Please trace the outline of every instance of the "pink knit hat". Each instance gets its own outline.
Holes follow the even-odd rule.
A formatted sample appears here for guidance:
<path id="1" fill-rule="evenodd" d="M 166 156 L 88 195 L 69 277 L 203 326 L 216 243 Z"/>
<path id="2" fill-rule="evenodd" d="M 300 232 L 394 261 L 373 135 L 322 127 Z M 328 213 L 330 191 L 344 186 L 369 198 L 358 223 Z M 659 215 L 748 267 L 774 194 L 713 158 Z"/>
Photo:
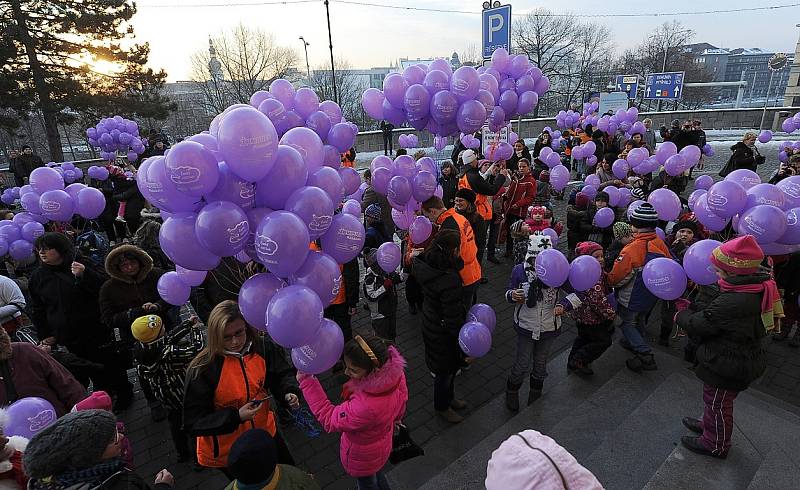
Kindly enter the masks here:
<path id="1" fill-rule="evenodd" d="M 712 254 L 710 259 L 713 265 L 726 272 L 736 275 L 743 275 L 755 273 L 759 271 L 760 265 L 764 258 L 764 253 L 752 235 L 744 235 L 728 241 L 713 250 Z"/>
<path id="2" fill-rule="evenodd" d="M 523 490 L 568 488 L 586 490 L 603 490 L 602 486 L 592 473 L 576 461 L 572 455 L 552 439 L 534 430 L 527 430 L 509 437 L 494 451 L 488 463 L 485 484 L 486 490 Z"/>
<path id="3" fill-rule="evenodd" d="M 112 401 L 107 392 L 103 391 L 94 392 L 86 398 L 78 402 L 75 406 L 72 411 L 81 411 L 93 409 L 99 409 L 108 411 L 112 411 Z"/>

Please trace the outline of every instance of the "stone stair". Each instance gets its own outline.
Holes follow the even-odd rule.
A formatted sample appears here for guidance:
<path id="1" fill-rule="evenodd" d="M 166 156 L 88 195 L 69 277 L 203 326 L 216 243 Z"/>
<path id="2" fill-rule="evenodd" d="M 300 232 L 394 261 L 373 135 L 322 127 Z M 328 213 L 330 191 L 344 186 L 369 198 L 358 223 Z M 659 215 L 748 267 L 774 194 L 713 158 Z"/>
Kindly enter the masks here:
<path id="1" fill-rule="evenodd" d="M 702 384 L 682 360 L 661 352 L 657 352 L 658 371 L 635 374 L 625 368 L 624 361 L 630 354 L 615 344 L 593 365 L 596 375 L 587 379 L 565 374 L 567 351 L 554 358 L 548 366 L 550 371 L 542 398 L 514 415 L 505 409 L 503 397 L 499 397 L 472 413 L 463 423 L 448 430 L 425 446 L 426 455 L 400 464 L 387 474 L 394 489 L 482 489 L 486 473 L 486 464 L 494 450 L 512 434 L 528 429 L 535 429 L 555 439 L 591 471 L 607 489 L 628 489 L 639 488 L 766 489 L 797 488 L 800 480 L 800 419 L 794 408 L 752 389 L 740 394 L 735 403 L 735 429 L 732 449 L 726 461 L 693 454 L 680 445 L 680 436 L 691 434 L 679 422 L 684 415 L 700 416 L 702 409 Z M 521 393 L 523 403 L 528 393 Z"/>

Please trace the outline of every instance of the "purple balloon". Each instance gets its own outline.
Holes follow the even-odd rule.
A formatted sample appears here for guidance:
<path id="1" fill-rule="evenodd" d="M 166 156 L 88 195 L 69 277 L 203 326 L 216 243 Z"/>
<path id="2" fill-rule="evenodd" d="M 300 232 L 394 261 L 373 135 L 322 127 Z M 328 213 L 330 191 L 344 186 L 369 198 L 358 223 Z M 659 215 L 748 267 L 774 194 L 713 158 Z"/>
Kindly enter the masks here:
<path id="1" fill-rule="evenodd" d="M 170 271 L 163 274 L 159 279 L 157 283 L 157 289 L 160 296 L 163 300 L 172 305 L 179 306 L 187 302 L 191 293 L 191 287 L 183 282 L 175 271 Z"/>
<path id="2" fill-rule="evenodd" d="M 758 141 L 761 143 L 768 143 L 772 138 L 773 134 L 771 130 L 763 130 L 758 136 Z"/>
<path id="3" fill-rule="evenodd" d="M 357 191 L 361 183 L 361 179 L 358 173 L 355 169 L 348 167 L 340 167 L 338 171 L 344 190 L 344 195 L 350 195 Z"/>
<path id="4" fill-rule="evenodd" d="M 597 210 L 594 219 L 594 225 L 600 228 L 606 228 L 612 225 L 615 217 L 614 210 L 608 207 L 604 207 Z"/>
<path id="5" fill-rule="evenodd" d="M 26 240 L 22 239 L 18 239 L 10 243 L 8 247 L 8 253 L 12 259 L 20 261 L 28 259 L 34 254 L 34 247 L 32 243 Z"/>
<path id="6" fill-rule="evenodd" d="M 790 209 L 793 208 L 800 207 L 800 176 L 790 176 L 780 181 L 776 186 L 783 193 L 785 201 L 785 206 Z"/>
<path id="7" fill-rule="evenodd" d="M 342 111 L 340 107 L 336 102 L 330 100 L 326 100 L 321 102 L 319 106 L 319 110 L 323 112 L 328 116 L 330 121 L 332 125 L 336 124 L 342 120 Z"/>
<path id="8" fill-rule="evenodd" d="M 338 204 L 345 195 L 343 182 L 338 172 L 330 167 L 322 167 L 308 177 L 307 186 L 318 187 L 327 193 L 333 203 Z"/>
<path id="9" fill-rule="evenodd" d="M 593 200 L 596 196 L 598 192 L 596 187 L 591 185 L 585 185 L 581 190 L 581 192 L 585 194 L 591 200 Z"/>
<path id="10" fill-rule="evenodd" d="M 159 231 L 159 239 L 161 247 L 165 254 L 176 264 L 191 270 L 211 270 L 216 268 L 220 261 L 220 257 L 210 252 L 200 244 L 195 234 L 195 223 L 198 215 L 191 213 L 176 213 L 165 220 Z"/>
<path id="11" fill-rule="evenodd" d="M 270 337 L 277 343 L 286 348 L 292 348 L 308 344 L 313 340 L 319 329 L 323 318 L 323 306 L 317 294 L 310 288 L 299 285 L 291 285 L 278 290 L 270 300 L 265 313 L 265 324 Z"/>
<path id="12" fill-rule="evenodd" d="M 39 236 L 43 235 L 45 231 L 44 226 L 40 223 L 32 221 L 24 224 L 21 229 L 21 235 L 22 239 L 32 243 L 34 243 Z M 8 243 L 8 240 L 5 241 Z"/>
<path id="13" fill-rule="evenodd" d="M 483 303 L 477 303 L 472 306 L 467 313 L 466 322 L 475 322 L 480 323 L 487 327 L 491 333 L 493 332 L 496 326 L 496 314 L 492 307 Z"/>
<path id="14" fill-rule="evenodd" d="M 697 284 L 702 285 L 710 285 L 716 282 L 718 277 L 712 264 L 710 258 L 714 249 L 722 244 L 721 242 L 709 239 L 705 239 L 695 243 L 689 247 L 684 256 L 683 261 L 683 265 L 688 278 Z"/>
<path id="15" fill-rule="evenodd" d="M 383 93 L 389 103 L 394 107 L 398 109 L 403 108 L 403 101 L 405 93 L 408 88 L 408 82 L 398 73 L 391 73 L 385 77 L 383 83 Z"/>
<path id="16" fill-rule="evenodd" d="M 429 115 L 431 94 L 429 92 L 422 84 L 414 84 L 407 89 L 404 96 L 403 106 L 407 114 L 411 117 L 421 118 Z"/>
<path id="17" fill-rule="evenodd" d="M 74 210 L 74 204 L 71 197 L 64 190 L 52 190 L 44 192 L 40 197 L 39 204 L 42 215 L 51 221 L 64 222 L 71 220 Z"/>
<path id="18" fill-rule="evenodd" d="M 718 232 L 722 230 L 727 226 L 728 218 L 724 218 L 717 215 L 708 209 L 708 205 L 707 201 L 708 193 L 702 195 L 698 198 L 693 210 L 699 222 L 705 226 L 709 230 Z"/>
<path id="19" fill-rule="evenodd" d="M 295 148 L 281 144 L 278 148 L 275 164 L 268 174 L 255 184 L 255 205 L 261 207 L 268 207 L 274 209 L 283 209 L 286 201 L 293 192 L 305 185 L 308 175 L 306 168 L 301 155 Z"/>
<path id="20" fill-rule="evenodd" d="M 800 208 L 793 208 L 786 212 L 786 230 L 780 238 L 776 240 L 777 243 L 787 245 L 795 245 L 800 244 Z M 24 228 L 23 233 L 24 235 Z"/>
<path id="21" fill-rule="evenodd" d="M 73 200 L 76 213 L 82 217 L 88 219 L 94 219 L 100 216 L 106 207 L 106 201 L 104 196 L 100 190 L 92 187 L 87 187 L 80 190 Z"/>
<path id="22" fill-rule="evenodd" d="M 473 100 L 477 95 L 480 88 L 480 81 L 479 76 L 475 68 L 470 66 L 462 66 L 455 71 L 452 76 L 450 82 L 450 90 L 460 103 L 464 103 Z"/>
<path id="23" fill-rule="evenodd" d="M 743 212 L 740 216 L 738 223 L 738 231 L 742 234 L 751 234 L 759 244 L 769 244 L 781 238 L 786 231 L 787 225 L 787 221 L 786 217 L 781 209 L 777 207 L 769 205 L 757 205 Z"/>
<path id="24" fill-rule="evenodd" d="M 424 170 L 416 174 L 412 181 L 412 193 L 414 200 L 422 203 L 434 195 L 438 183 L 434 174 Z"/>
<path id="25" fill-rule="evenodd" d="M 175 271 L 181 281 L 188 286 L 193 287 L 200 286 L 204 281 L 208 273 L 207 271 L 195 271 L 184 268 L 177 264 Z"/>
<path id="26" fill-rule="evenodd" d="M 783 209 L 786 204 L 783 192 L 776 186 L 772 184 L 765 183 L 763 184 L 758 184 L 747 190 L 747 201 L 745 207 L 745 209 L 764 204 L 778 207 Z"/>
<path id="27" fill-rule="evenodd" d="M 58 190 L 64 190 L 64 182 L 63 178 L 55 169 L 48 167 L 40 167 L 32 170 L 29 179 L 29 183 L 34 191 L 39 194 L 42 194 L 47 191 Z"/>
<path id="28" fill-rule="evenodd" d="M 6 437 L 17 436 L 23 437 L 29 439 L 56 421 L 57 417 L 57 412 L 49 401 L 39 397 L 26 397 L 16 401 L 6 408 L 6 415 L 7 419 L 4 425 L 3 432 Z"/>
<path id="29" fill-rule="evenodd" d="M 311 240 L 309 236 L 309 227 L 296 215 L 287 211 L 274 211 L 265 217 L 257 228 L 255 240 L 255 248 L 258 261 L 267 266 L 270 271 L 278 277 L 285 278 L 294 272 L 303 264 L 309 251 L 309 244 Z"/>
<path id="30" fill-rule="evenodd" d="M 590 255 L 582 255 L 575 258 L 569 267 L 569 273 L 568 277 L 571 285 L 576 291 L 585 291 L 593 287 L 600 280 L 602 273 L 602 268 L 596 258 Z"/>
<path id="31" fill-rule="evenodd" d="M 423 82 L 423 85 L 428 92 L 430 96 L 432 96 L 439 92 L 444 91 L 449 89 L 449 78 L 448 74 L 440 70 L 432 69 L 426 75 Z"/>
<path id="32" fill-rule="evenodd" d="M 706 194 L 708 191 L 701 189 L 697 189 L 691 193 L 688 199 L 688 206 L 690 210 L 694 211 L 695 208 L 700 197 Z"/>
<path id="33" fill-rule="evenodd" d="M 382 195 L 386 195 L 388 191 L 388 186 L 389 182 L 392 178 L 392 170 L 384 167 L 380 167 L 373 171 L 372 178 L 372 184 L 375 191 Z"/>
<path id="34" fill-rule="evenodd" d="M 319 110 L 319 99 L 316 93 L 310 88 L 306 87 L 302 87 L 297 89 L 294 95 L 293 102 L 293 110 L 305 120 L 313 113 Z"/>
<path id="35" fill-rule="evenodd" d="M 434 121 L 441 125 L 456 121 L 455 120 L 459 104 L 458 101 L 454 95 L 448 91 L 442 91 L 435 94 L 432 98 L 430 104 L 430 114 Z"/>
<path id="36" fill-rule="evenodd" d="M 686 161 L 681 154 L 677 154 L 669 157 L 664 164 L 664 168 L 667 174 L 671 176 L 677 176 L 681 174 L 686 170 L 688 166 Z"/>
<path id="37" fill-rule="evenodd" d="M 342 273 L 339 266 L 333 258 L 326 254 L 321 252 L 311 251 L 306 258 L 305 262 L 293 273 L 289 277 L 289 284 L 306 286 L 315 292 L 322 303 L 323 307 L 327 307 L 339 293 L 342 280 Z"/>
<path id="38" fill-rule="evenodd" d="M 376 256 L 377 262 L 381 269 L 388 274 L 389 273 L 395 272 L 400 265 L 402 257 L 402 254 L 399 246 L 393 242 L 387 242 L 380 245 L 377 251 Z"/>
<path id="39" fill-rule="evenodd" d="M 336 148 L 340 152 L 347 152 L 355 143 L 356 133 L 349 124 L 343 123 L 338 123 L 331 128 L 327 136 L 328 143 Z"/>
<path id="40" fill-rule="evenodd" d="M 365 237 L 365 232 L 363 224 L 356 217 L 346 214 L 339 214 L 333 217 L 330 227 L 320 240 L 323 251 L 335 259 L 338 263 L 343 264 L 349 262 L 359 255 L 363 248 Z"/>
<path id="41" fill-rule="evenodd" d="M 383 119 L 383 106 L 385 99 L 384 93 L 376 88 L 368 88 L 362 95 L 362 107 L 364 110 L 372 119 L 379 120 Z"/>
<path id="42" fill-rule="evenodd" d="M 677 148 L 675 144 L 669 141 L 667 141 L 658 145 L 656 152 L 656 157 L 659 164 L 664 165 L 669 157 L 677 154 Z"/>
<path id="43" fill-rule="evenodd" d="M 208 251 L 215 255 L 223 257 L 234 256 L 244 249 L 250 232 L 247 216 L 243 210 L 233 203 L 226 201 L 217 201 L 206 205 L 198 214 L 195 225 L 195 233 L 198 240 Z"/>
<path id="44" fill-rule="evenodd" d="M 463 352 L 468 356 L 473 358 L 477 358 L 485 356 L 491 348 L 492 340 L 491 330 L 484 324 L 476 322 L 468 322 L 460 329 L 459 336 L 459 345 Z"/>
<path id="45" fill-rule="evenodd" d="M 502 108 L 507 118 L 508 117 L 515 113 L 519 102 L 519 98 L 514 90 L 508 90 L 501 93 L 499 100 L 497 102 L 498 106 Z"/>
<path id="46" fill-rule="evenodd" d="M 527 91 L 518 96 L 518 101 L 516 110 L 517 114 L 522 115 L 532 112 L 534 108 L 538 105 L 539 98 L 536 92 L 532 91 Z"/>
<path id="47" fill-rule="evenodd" d="M 613 207 L 617 207 L 619 205 L 621 197 L 620 190 L 619 188 L 612 186 L 608 186 L 603 189 L 605 191 L 609 198 L 608 202 L 609 206 Z"/>
<path id="48" fill-rule="evenodd" d="M 648 290 L 658 298 L 670 301 L 678 298 L 684 293 L 687 283 L 687 278 L 683 268 L 680 264 L 671 258 L 661 257 L 649 260 L 642 271 L 642 278 Z"/>
<path id="49" fill-rule="evenodd" d="M 349 199 L 343 204 L 342 209 L 342 213 L 349 214 L 356 217 L 360 217 L 361 213 L 361 206 L 359 200 Z"/>
<path id="50" fill-rule="evenodd" d="M 553 287 L 560 287 L 567 279 L 569 271 L 569 264 L 566 258 L 561 252 L 553 248 L 549 248 L 542 251 L 535 259 L 535 268 L 537 277 L 548 286 Z"/>
<path id="51" fill-rule="evenodd" d="M 412 196 L 412 189 L 411 184 L 407 178 L 399 175 L 390 178 L 387 190 L 387 197 L 392 204 L 392 202 L 403 206 L 408 203 Z"/>
<path id="52" fill-rule="evenodd" d="M 324 140 L 328 138 L 328 134 L 331 129 L 331 124 L 330 119 L 327 114 L 318 110 L 309 115 L 306 121 L 306 127 L 313 130 L 320 138 Z"/>
<path id="53" fill-rule="evenodd" d="M 671 190 L 662 187 L 661 189 L 657 189 L 650 193 L 647 200 L 654 207 L 658 214 L 659 219 L 665 221 L 669 221 L 677 219 L 681 211 L 682 205 L 678 196 Z"/>
<path id="54" fill-rule="evenodd" d="M 333 321 L 324 317 L 313 341 L 309 344 L 292 348 L 291 357 L 293 364 L 299 372 L 311 374 L 320 374 L 332 368 L 339 360 L 343 352 L 344 338 L 340 327 Z"/>
<path id="55" fill-rule="evenodd" d="M 178 191 L 198 198 L 214 189 L 219 181 L 219 173 L 217 161 L 212 153 L 199 143 L 191 141 L 182 141 L 173 146 L 165 158 L 165 163 L 167 175 L 172 183 Z"/>
<path id="56" fill-rule="evenodd" d="M 408 227 L 409 232 L 413 244 L 419 244 L 424 243 L 430 236 L 432 232 L 432 225 L 428 218 L 424 216 L 416 216 Z"/>
<path id="57" fill-rule="evenodd" d="M 761 179 L 756 172 L 748 169 L 736 169 L 725 177 L 724 181 L 734 182 L 738 184 L 746 191 L 756 185 L 761 183 Z"/>
<path id="58" fill-rule="evenodd" d="M 236 205 L 245 210 L 254 207 L 255 203 L 255 184 L 244 180 L 234 173 L 224 161 L 218 164 L 219 179 L 215 188 L 209 193 L 204 196 L 207 202 L 228 201 Z M 277 164 L 273 166 L 273 170 L 279 167 Z"/>
<path id="59" fill-rule="evenodd" d="M 715 184 L 710 187 L 706 196 L 708 210 L 722 218 L 729 218 L 737 214 L 744 209 L 747 202 L 747 195 L 744 188 L 736 182 L 724 180 Z"/>
<path id="60" fill-rule="evenodd" d="M 486 110 L 483 104 L 475 100 L 469 100 L 462 103 L 457 112 L 456 120 L 459 130 L 464 133 L 473 133 L 481 129 L 487 117 Z"/>
<path id="61" fill-rule="evenodd" d="M 235 108 L 223 116 L 220 123 L 217 137 L 220 151 L 226 162 L 234 173 L 246 181 L 253 182 L 260 180 L 269 172 L 275 160 L 278 146 L 278 136 L 274 126 L 268 117 L 254 108 L 248 106 Z M 214 186 L 207 190 L 212 190 Z"/>
<path id="62" fill-rule="evenodd" d="M 287 286 L 286 282 L 270 273 L 258 273 L 247 279 L 242 285 L 238 294 L 238 298 L 239 308 L 244 318 L 248 324 L 261 331 L 266 331 L 266 322 L 265 317 L 268 304 L 277 291 Z"/>
<path id="63" fill-rule="evenodd" d="M 391 213 L 393 221 L 398 228 L 402 230 L 408 230 L 414 218 L 414 214 L 405 209 L 400 210 L 396 208 L 392 208 Z"/>
<path id="64" fill-rule="evenodd" d="M 324 234 L 330 227 L 335 208 L 334 202 L 324 190 L 318 187 L 310 186 L 304 186 L 292 193 L 286 201 L 285 209 L 300 219 L 307 228 L 310 240 L 315 240 Z"/>
<path id="65" fill-rule="evenodd" d="M 695 189 L 699 189 L 708 190 L 714 182 L 712 177 L 708 175 L 700 175 L 695 181 Z"/>
<path id="66" fill-rule="evenodd" d="M 9 244 L 15 241 L 20 239 L 22 237 L 21 230 L 17 225 L 12 223 L 8 223 L 0 226 L 0 237 Z"/>
<path id="67" fill-rule="evenodd" d="M 413 178 L 417 171 L 414 159 L 409 155 L 402 155 L 397 157 L 393 163 L 392 171 L 394 176 L 402 176 L 410 180 Z"/>
<path id="68" fill-rule="evenodd" d="M 550 172 L 550 181 L 552 186 L 558 191 L 560 191 L 564 189 L 568 183 L 570 171 L 563 165 L 558 165 L 552 168 Z"/>
<path id="69" fill-rule="evenodd" d="M 317 135 L 314 131 L 304 127 L 296 127 L 286 132 L 280 139 L 280 145 L 286 145 L 291 147 L 298 151 L 306 165 L 309 175 L 312 174 L 323 166 L 324 156 L 322 140 Z M 269 172 L 264 172 L 263 177 Z"/>

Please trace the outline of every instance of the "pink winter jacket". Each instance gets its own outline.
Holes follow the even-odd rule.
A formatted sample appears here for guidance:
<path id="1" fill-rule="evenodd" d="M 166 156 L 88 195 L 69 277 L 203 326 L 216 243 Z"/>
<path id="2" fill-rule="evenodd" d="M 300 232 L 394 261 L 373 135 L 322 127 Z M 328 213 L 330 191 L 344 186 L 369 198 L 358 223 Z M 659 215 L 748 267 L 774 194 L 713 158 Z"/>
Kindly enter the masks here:
<path id="1" fill-rule="evenodd" d="M 307 376 L 300 381 L 300 387 L 310 408 L 326 432 L 342 432 L 340 448 L 340 459 L 347 474 L 354 477 L 368 476 L 376 473 L 385 465 L 391 452 L 394 424 L 404 416 L 408 393 L 404 372 L 405 360 L 395 348 L 391 346 L 388 349 L 388 358 L 384 366 L 359 380 L 350 380 L 344 386 L 344 391 L 349 394 L 341 405 L 333 405 L 315 376 Z"/>

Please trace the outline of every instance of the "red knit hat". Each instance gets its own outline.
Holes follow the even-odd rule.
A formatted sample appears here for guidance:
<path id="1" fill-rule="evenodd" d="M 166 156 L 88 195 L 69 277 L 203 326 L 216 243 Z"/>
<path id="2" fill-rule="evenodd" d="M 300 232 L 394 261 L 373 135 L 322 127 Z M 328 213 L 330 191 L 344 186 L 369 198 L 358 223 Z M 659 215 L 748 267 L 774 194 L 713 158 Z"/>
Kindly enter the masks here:
<path id="1" fill-rule="evenodd" d="M 577 192 L 575 199 L 575 207 L 581 210 L 586 209 L 588 205 L 589 201 L 588 195 L 582 192 Z"/>
<path id="2" fill-rule="evenodd" d="M 576 256 L 590 255 L 597 251 L 604 251 L 601 245 L 595 242 L 591 241 L 585 241 L 577 244 L 575 251 Z"/>
<path id="3" fill-rule="evenodd" d="M 106 391 L 94 391 L 91 395 L 77 403 L 72 411 L 81 411 L 95 409 L 99 409 L 108 411 L 112 411 L 112 400 Z"/>
<path id="4" fill-rule="evenodd" d="M 758 272 L 761 263 L 764 258 L 764 253 L 752 235 L 744 235 L 726 242 L 714 249 L 710 259 L 713 265 L 726 272 L 736 275 L 741 275 L 752 274 Z"/>

